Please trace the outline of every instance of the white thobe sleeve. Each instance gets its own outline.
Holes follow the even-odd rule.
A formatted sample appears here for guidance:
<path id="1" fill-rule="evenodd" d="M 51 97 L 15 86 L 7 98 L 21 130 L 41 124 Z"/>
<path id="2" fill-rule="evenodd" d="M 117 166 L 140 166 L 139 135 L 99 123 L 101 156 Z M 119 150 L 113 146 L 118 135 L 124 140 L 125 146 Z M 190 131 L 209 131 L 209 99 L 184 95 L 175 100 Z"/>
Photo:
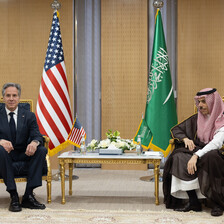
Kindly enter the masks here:
<path id="1" fill-rule="evenodd" d="M 208 152 L 212 150 L 218 149 L 222 148 L 222 146 L 224 142 L 224 127 L 220 128 L 220 129 L 216 131 L 216 133 L 211 141 L 204 147 L 196 152 L 195 154 L 199 156 L 197 157 L 201 157 Z"/>

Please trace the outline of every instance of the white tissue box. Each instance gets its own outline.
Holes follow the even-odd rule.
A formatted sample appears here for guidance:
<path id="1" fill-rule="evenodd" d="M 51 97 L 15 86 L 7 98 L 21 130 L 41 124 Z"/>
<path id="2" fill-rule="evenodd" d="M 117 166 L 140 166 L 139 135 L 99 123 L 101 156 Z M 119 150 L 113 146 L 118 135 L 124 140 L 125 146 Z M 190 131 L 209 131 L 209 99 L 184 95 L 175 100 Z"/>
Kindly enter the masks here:
<path id="1" fill-rule="evenodd" d="M 123 153 L 122 149 L 105 149 L 101 148 L 100 150 L 99 148 L 99 155 L 119 155 L 123 154 Z"/>

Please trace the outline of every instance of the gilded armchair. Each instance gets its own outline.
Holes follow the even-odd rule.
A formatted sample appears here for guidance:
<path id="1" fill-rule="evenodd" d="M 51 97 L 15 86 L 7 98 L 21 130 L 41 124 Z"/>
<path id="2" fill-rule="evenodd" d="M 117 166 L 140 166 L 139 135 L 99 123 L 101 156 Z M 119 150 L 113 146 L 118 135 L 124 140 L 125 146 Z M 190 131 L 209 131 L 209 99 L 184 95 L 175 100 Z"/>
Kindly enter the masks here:
<path id="1" fill-rule="evenodd" d="M 51 203 L 51 188 L 52 174 L 51 170 L 50 163 L 49 155 L 47 153 L 46 158 L 46 162 L 43 171 L 42 180 L 45 180 L 47 184 L 47 202 L 50 203 Z M 20 106 L 22 103 L 23 108 L 24 108 L 30 111 L 33 111 L 33 101 L 29 99 L 27 100 L 21 99 L 20 102 Z M 22 172 L 15 173 L 15 181 L 18 182 L 25 182 L 27 181 L 26 176 L 26 174 Z M 44 146 L 48 149 L 49 142 L 49 138 L 47 136 L 43 136 Z M 15 162 L 13 165 L 15 168 L 16 171 L 16 167 L 23 167 L 24 165 L 20 160 L 19 162 Z M 3 107 L 4 105 L 3 99 L 0 99 L 0 107 Z M 0 183 L 4 183 L 4 181 L 0 176 Z M 22 168 L 21 170 L 23 170 Z"/>

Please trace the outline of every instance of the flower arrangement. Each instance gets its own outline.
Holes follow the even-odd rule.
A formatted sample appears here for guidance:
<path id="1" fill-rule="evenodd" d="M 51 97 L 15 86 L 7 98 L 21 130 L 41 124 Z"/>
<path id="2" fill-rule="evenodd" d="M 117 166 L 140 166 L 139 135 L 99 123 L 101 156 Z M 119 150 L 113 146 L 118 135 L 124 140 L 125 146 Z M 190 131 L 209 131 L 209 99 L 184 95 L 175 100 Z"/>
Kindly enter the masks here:
<path id="1" fill-rule="evenodd" d="M 106 149 L 107 148 L 111 145 L 112 145 L 117 148 L 122 149 L 124 153 L 124 150 L 132 150 L 136 148 L 136 144 L 133 143 L 133 140 L 127 139 L 121 139 L 119 131 L 111 132 L 113 131 L 109 129 L 108 132 L 106 132 L 107 139 L 106 139 L 99 141 L 98 141 L 94 139 L 87 145 L 87 150 L 93 150 L 93 151 L 97 149 L 102 148 Z"/>

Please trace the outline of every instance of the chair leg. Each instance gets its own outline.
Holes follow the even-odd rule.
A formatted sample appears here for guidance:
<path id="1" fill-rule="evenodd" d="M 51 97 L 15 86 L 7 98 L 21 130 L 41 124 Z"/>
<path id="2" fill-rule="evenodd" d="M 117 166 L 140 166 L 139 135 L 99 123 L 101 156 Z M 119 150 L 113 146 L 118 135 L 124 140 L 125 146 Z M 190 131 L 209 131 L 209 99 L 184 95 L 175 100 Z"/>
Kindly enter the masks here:
<path id="1" fill-rule="evenodd" d="M 47 183 L 47 202 L 50 203 L 51 203 L 51 181 L 47 180 L 46 179 Z"/>

